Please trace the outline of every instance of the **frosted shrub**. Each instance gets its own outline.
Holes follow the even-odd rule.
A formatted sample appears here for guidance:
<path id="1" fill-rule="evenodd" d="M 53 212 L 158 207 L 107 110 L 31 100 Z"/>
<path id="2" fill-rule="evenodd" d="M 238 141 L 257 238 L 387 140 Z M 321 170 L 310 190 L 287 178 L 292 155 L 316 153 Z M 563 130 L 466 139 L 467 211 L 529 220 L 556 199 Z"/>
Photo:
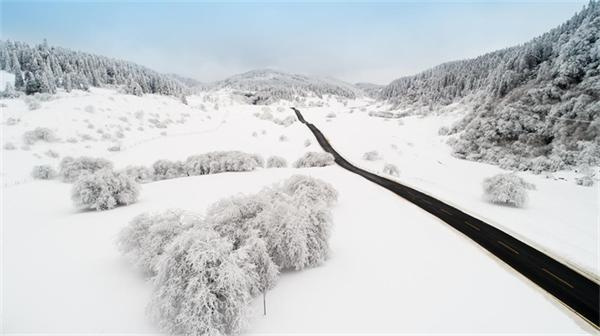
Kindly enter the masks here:
<path id="1" fill-rule="evenodd" d="M 5 123 L 8 126 L 12 126 L 17 124 L 21 121 L 20 120 L 19 118 L 8 117 Z"/>
<path id="2" fill-rule="evenodd" d="M 144 213 L 135 217 L 130 221 L 129 225 L 122 229 L 118 237 L 117 244 L 120 251 L 137 267 L 148 275 L 153 276 L 157 274 L 157 264 L 159 259 L 164 252 L 167 245 L 173 241 L 180 234 L 189 229 L 195 224 L 199 223 L 199 219 L 196 215 L 177 209 L 172 209 L 157 213 Z"/>
<path id="3" fill-rule="evenodd" d="M 337 116 L 335 113 L 331 112 L 332 113 L 328 113 L 326 116 L 326 118 L 336 118 Z"/>
<path id="4" fill-rule="evenodd" d="M 111 209 L 119 205 L 127 205 L 136 202 L 139 192 L 139 186 L 132 178 L 122 173 L 114 172 L 109 169 L 104 169 L 91 174 L 85 175 L 79 178 L 73 186 L 71 198 L 77 207 L 87 209 L 93 209 L 98 211 Z"/>
<path id="5" fill-rule="evenodd" d="M 59 153 L 53 150 L 49 150 L 44 153 L 44 154 L 49 157 L 52 158 L 57 158 L 61 155 Z"/>
<path id="6" fill-rule="evenodd" d="M 3 147 L 3 149 L 8 150 L 15 150 L 16 148 L 17 147 L 13 144 L 15 143 L 10 142 L 6 142 Z"/>
<path id="7" fill-rule="evenodd" d="M 278 156 L 272 156 L 267 159 L 267 168 L 283 168 L 287 167 L 287 162 L 285 159 L 285 158 Z"/>
<path id="8" fill-rule="evenodd" d="M 49 165 L 37 165 L 33 167 L 31 175 L 34 179 L 53 179 L 57 174 L 56 170 L 51 166 Z"/>
<path id="9" fill-rule="evenodd" d="M 296 117 L 293 116 L 289 116 L 283 119 L 274 119 L 273 121 L 274 123 L 282 126 L 287 127 L 291 125 L 295 122 L 296 122 Z"/>
<path id="10" fill-rule="evenodd" d="M 258 118 L 264 120 L 272 120 L 273 118 L 273 116 L 271 112 L 267 110 L 265 110 L 261 112 L 263 113 L 257 115 Z"/>
<path id="11" fill-rule="evenodd" d="M 95 110 L 94 106 L 91 105 L 87 105 L 84 109 L 85 112 L 92 114 L 96 111 Z"/>
<path id="12" fill-rule="evenodd" d="M 323 167 L 331 165 L 335 163 L 333 155 L 329 153 L 325 152 L 307 152 L 293 164 L 295 168 L 314 167 Z"/>
<path id="13" fill-rule="evenodd" d="M 393 164 L 386 163 L 383 168 L 383 173 L 392 176 L 399 176 L 400 172 L 397 166 Z"/>
<path id="14" fill-rule="evenodd" d="M 83 156 L 78 158 L 68 157 L 64 157 L 59 166 L 59 174 L 64 182 L 73 182 L 83 175 L 93 173 L 102 169 L 112 169 L 112 162 L 105 159 Z"/>
<path id="15" fill-rule="evenodd" d="M 225 172 L 232 172 L 251 171 L 264 164 L 264 159 L 258 155 L 254 155 L 238 151 L 217 151 L 188 157 L 184 165 L 185 172 L 190 176 L 198 175 L 211 174 Z"/>
<path id="16" fill-rule="evenodd" d="M 251 284 L 250 289 L 249 288 L 251 296 L 256 296 L 261 293 L 264 293 L 268 290 L 273 288 L 277 281 L 279 276 L 279 268 L 274 262 L 269 254 L 266 242 L 255 233 L 253 234 L 240 245 L 239 253 L 244 262 L 243 265 L 247 273 L 254 273 L 256 278 Z"/>
<path id="17" fill-rule="evenodd" d="M 380 160 L 381 158 L 380 154 L 376 151 L 370 151 L 364 153 L 362 158 L 365 160 L 369 161 L 373 161 Z"/>
<path id="18" fill-rule="evenodd" d="M 187 176 L 184 171 L 184 166 L 182 162 L 178 161 L 158 160 L 152 165 L 153 171 L 153 175 L 156 180 L 160 180 L 178 178 L 178 177 Z"/>
<path id="19" fill-rule="evenodd" d="M 450 129 L 446 126 L 442 126 L 438 131 L 438 135 L 445 136 L 449 134 L 450 133 Z"/>
<path id="20" fill-rule="evenodd" d="M 307 147 L 311 145 L 311 141 L 308 139 L 307 138 L 304 142 L 304 146 Z"/>
<path id="21" fill-rule="evenodd" d="M 329 183 L 323 181 L 309 176 L 301 175 L 293 175 L 282 183 L 281 190 L 291 196 L 295 196 L 303 201 L 308 202 L 311 204 L 315 204 L 321 202 L 328 206 L 332 206 L 337 201 L 338 193 Z"/>
<path id="22" fill-rule="evenodd" d="M 265 161 L 263 157 L 261 155 L 257 154 L 251 154 L 252 159 L 253 158 L 257 165 L 257 167 L 264 167 L 265 165 Z"/>
<path id="23" fill-rule="evenodd" d="M 289 141 L 289 138 L 285 135 L 280 135 L 279 140 L 281 142 L 285 142 Z"/>
<path id="24" fill-rule="evenodd" d="M 150 312 L 166 332 L 177 335 L 229 335 L 239 333 L 246 322 L 247 308 L 251 298 L 251 289 L 259 281 L 255 272 L 247 272 L 244 253 L 236 253 L 231 241 L 208 229 L 198 228 L 179 235 L 168 247 L 157 265 L 158 273 L 155 282 L 155 289 L 150 305 Z"/>
<path id="25" fill-rule="evenodd" d="M 129 166 L 124 169 L 120 171 L 134 179 L 138 183 L 145 183 L 150 182 L 154 180 L 154 171 L 151 169 L 144 166 Z"/>
<path id="26" fill-rule="evenodd" d="M 117 152 L 121 150 L 121 149 L 120 145 L 114 145 L 107 148 L 107 150 L 111 152 Z"/>
<path id="27" fill-rule="evenodd" d="M 39 100 L 34 96 L 27 95 L 29 96 L 25 96 L 23 99 L 29 110 L 36 110 L 40 108 L 41 106 L 41 104 Z"/>
<path id="28" fill-rule="evenodd" d="M 261 212 L 256 220 L 263 229 L 272 259 L 282 269 L 291 269 L 298 270 L 320 264 L 327 258 L 329 250 L 328 243 L 331 223 L 328 209 L 323 206 L 324 203 L 304 203 L 300 197 L 283 193 L 274 193 L 270 200 L 269 210 Z"/>
<path id="29" fill-rule="evenodd" d="M 589 187 L 593 186 L 594 185 L 594 181 L 593 177 L 591 173 L 586 173 L 586 174 L 582 176 L 575 179 L 575 183 L 578 185 Z"/>
<path id="30" fill-rule="evenodd" d="M 508 174 L 499 174 L 489 178 L 486 178 L 483 182 L 484 195 L 487 200 L 493 203 L 505 204 L 518 207 L 522 207 L 527 201 L 527 189 L 532 189 L 534 188 L 533 184 L 528 183 L 518 176 L 513 173 Z"/>
<path id="31" fill-rule="evenodd" d="M 58 139 L 55 134 L 51 129 L 43 127 L 38 127 L 33 130 L 25 132 L 23 135 L 23 140 L 27 145 L 32 145 L 39 141 L 50 142 L 54 142 Z"/>

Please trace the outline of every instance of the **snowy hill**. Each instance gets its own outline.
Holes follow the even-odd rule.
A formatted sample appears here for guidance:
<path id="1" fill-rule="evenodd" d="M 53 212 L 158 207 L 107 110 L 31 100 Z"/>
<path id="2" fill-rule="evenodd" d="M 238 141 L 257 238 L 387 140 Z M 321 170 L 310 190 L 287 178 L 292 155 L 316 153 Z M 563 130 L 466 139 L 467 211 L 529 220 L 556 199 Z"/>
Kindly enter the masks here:
<path id="1" fill-rule="evenodd" d="M 600 157 L 600 102 L 600 73 L 598 69 L 600 65 L 600 6 L 599 2 L 590 2 L 588 6 L 565 23 L 543 35 L 521 45 L 497 51 L 472 59 L 443 64 L 414 76 L 397 79 L 384 88 L 380 97 L 400 109 L 408 108 L 429 111 L 434 111 L 435 107 L 462 100 L 469 111 L 466 117 L 449 130 L 450 134 L 461 133 L 452 143 L 456 156 L 473 160 L 494 163 L 506 168 L 537 171 L 556 170 L 566 167 L 597 164 Z"/>
<path id="2" fill-rule="evenodd" d="M 293 74 L 267 69 L 255 70 L 233 76 L 213 84 L 213 89 L 229 89 L 246 92 L 254 104 L 268 104 L 283 99 L 292 101 L 299 97 L 321 97 L 328 95 L 352 99 L 362 95 L 362 91 L 350 84 L 335 79 L 327 78 L 315 78 L 297 74 Z"/>

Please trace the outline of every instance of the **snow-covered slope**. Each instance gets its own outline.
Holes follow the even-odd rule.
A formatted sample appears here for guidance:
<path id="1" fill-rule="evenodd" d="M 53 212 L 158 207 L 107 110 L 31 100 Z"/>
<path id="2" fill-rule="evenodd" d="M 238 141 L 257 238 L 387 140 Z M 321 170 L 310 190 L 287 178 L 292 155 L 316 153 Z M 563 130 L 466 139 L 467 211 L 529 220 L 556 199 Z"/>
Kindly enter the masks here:
<path id="1" fill-rule="evenodd" d="M 583 333 L 591 331 L 577 316 L 449 227 L 400 198 L 338 167 L 265 169 L 244 173 L 228 173 L 180 178 L 143 184 L 138 203 L 104 212 L 76 211 L 70 200 L 71 185 L 57 181 L 38 181 L 27 178 L 33 164 L 48 163 L 55 165 L 65 155 L 87 155 L 107 157 L 119 168 L 132 164 L 148 165 L 158 159 L 182 159 L 192 154 L 229 149 L 285 157 L 289 163 L 307 151 L 320 149 L 305 125 L 296 122 L 286 127 L 273 121 L 294 115 L 287 105 L 256 106 L 244 104 L 222 90 L 189 97 L 187 106 L 175 98 L 156 95 L 132 96 L 105 89 L 93 89 L 89 92 L 61 93 L 49 101 L 41 100 L 39 109 L 29 110 L 23 99 L 3 99 L 2 146 L 11 141 L 18 149 L 2 151 L 2 265 L 2 320 L 4 333 L 161 333 L 144 312 L 153 286 L 118 254 L 115 244 L 117 232 L 140 212 L 177 207 L 203 213 L 210 204 L 222 198 L 241 193 L 252 193 L 299 172 L 328 181 L 339 191 L 340 199 L 333 213 L 332 256 L 323 266 L 301 272 L 285 272 L 276 287 L 267 293 L 267 317 L 262 316 L 261 298 L 252 303 L 255 309 L 245 334 L 329 333 Z M 333 111 L 338 115 L 320 123 L 335 145 L 340 136 L 330 130 L 339 126 L 340 132 L 350 132 L 356 147 L 379 144 L 385 129 L 371 128 L 369 121 L 393 124 L 367 115 L 372 100 L 349 100 L 339 103 L 336 98 L 320 100 L 310 98 L 306 105 L 319 105 L 323 108 L 302 109 L 312 121 Z M 62 140 L 50 143 L 38 142 L 23 150 L 22 133 L 38 126 L 49 127 Z M 421 143 L 418 136 L 405 129 L 406 140 L 399 141 L 409 160 L 436 167 L 433 156 L 421 161 L 408 142 Z M 430 156 L 441 154 L 443 162 L 456 162 L 434 149 Z M 120 152 L 106 150 L 117 142 L 122 146 Z M 56 159 L 45 154 L 51 149 L 60 155 Z M 355 134 L 368 131 L 368 142 Z M 482 165 L 474 162 L 475 167 L 468 173 L 478 172 Z M 111 136 L 103 140 L 97 129 Z M 428 168 L 424 168 L 423 179 L 428 179 Z M 353 116 L 358 123 L 345 124 Z M 551 185 L 543 191 L 557 192 Z M 436 148 L 425 144 L 419 150 Z M 78 142 L 66 141 L 73 136 Z"/>
<path id="2" fill-rule="evenodd" d="M 330 78 L 315 78 L 297 74 L 293 74 L 267 69 L 261 69 L 239 74 L 213 84 L 213 89 L 229 89 L 241 91 L 252 95 L 252 102 L 258 104 L 266 104 L 277 101 L 281 99 L 292 101 L 300 97 L 322 97 L 326 95 L 352 99 L 362 95 L 362 91 L 358 88 L 348 83 Z"/>

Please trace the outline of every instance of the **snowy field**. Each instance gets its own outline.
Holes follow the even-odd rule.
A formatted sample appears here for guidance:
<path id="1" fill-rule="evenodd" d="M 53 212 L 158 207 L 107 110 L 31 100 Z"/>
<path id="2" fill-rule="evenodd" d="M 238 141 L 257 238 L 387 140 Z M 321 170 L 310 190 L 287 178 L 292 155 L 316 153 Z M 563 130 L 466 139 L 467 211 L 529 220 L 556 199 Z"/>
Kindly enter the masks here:
<path id="1" fill-rule="evenodd" d="M 4 333 L 129 333 L 146 334 L 161 333 L 145 314 L 152 286 L 116 251 L 115 236 L 135 215 L 148 210 L 160 210 L 174 207 L 201 212 L 218 199 L 241 193 L 252 193 L 299 172 L 331 182 L 341 196 L 333 211 L 332 257 L 323 266 L 298 272 L 285 272 L 274 289 L 267 293 L 267 316 L 262 316 L 262 299 L 257 299 L 247 334 L 380 333 L 520 333 L 586 334 L 595 332 L 567 308 L 442 222 L 395 195 L 338 167 L 298 169 L 264 169 L 243 173 L 227 173 L 174 179 L 143 184 L 138 203 L 102 212 L 76 211 L 70 199 L 70 184 L 54 181 L 35 181 L 28 176 L 33 165 L 45 163 L 57 165 L 61 157 L 85 155 L 107 157 L 119 168 L 132 164 L 150 165 L 158 159 L 177 159 L 214 150 L 240 150 L 265 156 L 279 155 L 291 162 L 307 151 L 320 149 L 307 128 L 298 122 L 286 127 L 255 116 L 266 113 L 263 107 L 245 105 L 228 94 L 188 97 L 189 106 L 171 97 L 148 95 L 141 97 L 119 94 L 109 89 L 92 89 L 89 93 L 75 92 L 41 103 L 38 109 L 30 110 L 22 99 L 2 100 L 2 149 L 8 141 L 15 145 L 15 150 L 2 150 L 2 328 Z M 500 171 L 495 167 L 453 159 L 436 129 L 451 122 L 451 118 L 404 118 L 405 125 L 366 116 L 366 112 L 345 113 L 352 106 L 364 106 L 368 101 L 352 101 L 345 107 L 330 100 L 331 108 L 301 108 L 308 120 L 316 123 L 342 153 L 361 166 L 379 170 L 383 161 L 362 162 L 362 152 L 378 149 L 386 161 L 399 165 L 401 180 L 478 213 L 597 273 L 594 245 L 599 239 L 593 229 L 597 200 L 594 189 L 575 186 L 573 182 L 547 180 L 540 176 L 524 176 L 538 186 L 525 210 L 488 205 L 481 198 L 481 179 Z M 37 127 L 50 127 L 61 140 L 50 143 L 39 142 L 24 148 L 22 134 Z M 274 118 L 283 119 L 292 114 L 288 103 L 269 107 Z M 324 121 L 329 111 L 337 114 L 333 121 Z M 9 117 L 19 121 L 10 126 L 6 122 Z M 120 151 L 107 150 L 118 144 Z"/>
<path id="2" fill-rule="evenodd" d="M 554 257 L 575 267 L 592 277 L 599 278 L 600 234 L 598 228 L 600 197 L 598 181 L 592 188 L 575 185 L 574 178 L 580 176 L 573 172 L 561 172 L 537 175 L 525 172 L 518 173 L 527 181 L 535 184 L 537 190 L 529 191 L 529 200 L 524 208 L 520 208 L 491 204 L 483 198 L 482 181 L 486 178 L 506 171 L 496 166 L 459 159 L 451 156 L 451 148 L 446 143 L 448 137 L 438 135 L 438 130 L 443 126 L 450 126 L 464 114 L 460 105 L 451 106 L 442 114 L 423 117 L 411 116 L 398 119 L 387 119 L 368 115 L 369 111 L 383 109 L 366 100 L 363 104 L 356 102 L 356 108 L 334 104 L 330 107 L 306 108 L 302 110 L 307 121 L 314 123 L 325 135 L 340 154 L 360 167 L 382 174 L 382 169 L 385 163 L 395 164 L 400 169 L 399 181 L 443 200 L 510 233 L 548 253 Z M 363 159 L 363 154 L 369 151 L 378 151 L 380 159 L 372 161 Z M 331 113 L 336 115 L 332 118 L 325 117 Z"/>

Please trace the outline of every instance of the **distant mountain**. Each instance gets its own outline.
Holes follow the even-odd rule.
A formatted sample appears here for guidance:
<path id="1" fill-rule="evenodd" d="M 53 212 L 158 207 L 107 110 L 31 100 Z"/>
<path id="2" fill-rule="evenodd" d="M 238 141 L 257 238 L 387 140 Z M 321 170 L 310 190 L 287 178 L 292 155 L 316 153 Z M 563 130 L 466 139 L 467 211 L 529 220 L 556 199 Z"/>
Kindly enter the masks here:
<path id="1" fill-rule="evenodd" d="M 172 73 L 168 73 L 167 76 L 173 78 L 173 79 L 182 83 L 186 85 L 187 87 L 192 88 L 202 88 L 207 86 L 207 84 L 203 82 L 201 82 L 193 78 L 187 77 L 180 75 Z"/>
<path id="2" fill-rule="evenodd" d="M 371 97 L 375 98 L 380 96 L 382 91 L 385 85 L 381 85 L 372 83 L 367 83 L 361 82 L 363 83 L 355 83 L 354 86 L 360 89 L 366 94 Z"/>
<path id="3" fill-rule="evenodd" d="M 555 170 L 570 166 L 599 164 L 600 158 L 600 4 L 592 0 L 584 9 L 562 25 L 524 44 L 490 53 L 473 59 L 446 63 L 416 75 L 397 79 L 383 89 L 379 97 L 400 107 L 428 106 L 431 111 L 438 105 L 444 105 L 460 100 L 469 101 L 473 109 L 462 121 L 450 129 L 450 134 L 459 133 L 458 138 L 451 141 L 456 156 L 498 164 L 507 168 L 538 171 Z"/>
<path id="4" fill-rule="evenodd" d="M 15 88 L 28 94 L 38 93 L 54 93 L 59 86 L 69 91 L 73 89 L 86 89 L 91 86 L 98 87 L 108 85 L 123 85 L 126 91 L 133 94 L 152 93 L 171 95 L 180 95 L 188 91 L 186 85 L 180 81 L 154 71 L 134 63 L 48 45 L 47 43 L 31 46 L 25 43 L 10 41 L 0 41 L 0 70 L 4 70 L 15 75 Z"/>
<path id="5" fill-rule="evenodd" d="M 362 95 L 362 91 L 350 84 L 335 79 L 327 78 L 314 78 L 303 75 L 293 74 L 267 69 L 255 70 L 233 76 L 219 82 L 213 83 L 212 89 L 230 89 L 245 92 L 254 99 L 254 103 L 259 104 L 266 104 L 283 99 L 291 101 L 299 97 L 322 97 L 325 95 L 329 95 L 353 99 L 352 98 Z"/>

